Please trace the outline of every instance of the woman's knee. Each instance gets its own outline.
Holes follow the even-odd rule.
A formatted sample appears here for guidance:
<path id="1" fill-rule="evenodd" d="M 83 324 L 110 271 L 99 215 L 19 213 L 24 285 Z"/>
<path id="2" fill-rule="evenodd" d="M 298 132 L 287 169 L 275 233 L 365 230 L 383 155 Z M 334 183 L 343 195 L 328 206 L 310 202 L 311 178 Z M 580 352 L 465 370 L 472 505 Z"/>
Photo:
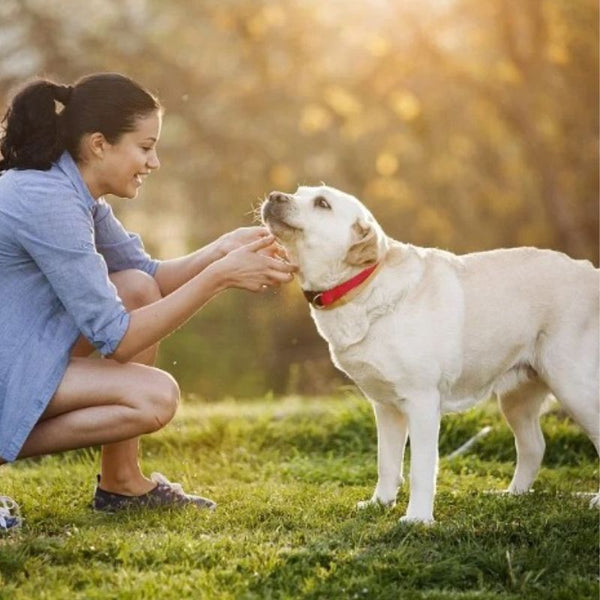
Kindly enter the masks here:
<path id="1" fill-rule="evenodd" d="M 111 280 L 117 289 L 118 294 L 127 310 L 130 310 L 151 304 L 156 301 L 162 298 L 159 286 L 154 278 L 141 270 L 131 269 L 123 271 L 115 272 L 110 275 Z"/>
<path id="2" fill-rule="evenodd" d="M 156 431 L 167 425 L 173 418 L 177 410 L 180 399 L 180 389 L 175 379 L 169 373 L 155 369 L 152 377 L 148 379 L 148 384 L 144 399 L 140 408 L 142 412 L 142 419 L 148 429 L 147 432 Z"/>

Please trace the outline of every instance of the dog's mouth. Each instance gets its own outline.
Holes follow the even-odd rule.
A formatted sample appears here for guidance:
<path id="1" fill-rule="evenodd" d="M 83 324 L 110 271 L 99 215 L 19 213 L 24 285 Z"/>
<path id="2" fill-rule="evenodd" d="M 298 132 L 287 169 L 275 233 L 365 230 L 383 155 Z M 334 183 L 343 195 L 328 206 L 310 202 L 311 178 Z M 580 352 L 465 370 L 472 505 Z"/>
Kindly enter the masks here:
<path id="1" fill-rule="evenodd" d="M 269 218 L 264 221 L 270 231 L 276 236 L 287 233 L 297 233 L 302 232 L 302 229 L 291 225 L 288 223 L 280 219 Z"/>
<path id="2" fill-rule="evenodd" d="M 267 227 L 276 237 L 287 236 L 299 233 L 303 231 L 300 227 L 290 224 L 282 213 L 287 212 L 287 208 L 281 203 L 270 200 L 266 200 L 261 207 L 261 216 L 263 222 Z"/>

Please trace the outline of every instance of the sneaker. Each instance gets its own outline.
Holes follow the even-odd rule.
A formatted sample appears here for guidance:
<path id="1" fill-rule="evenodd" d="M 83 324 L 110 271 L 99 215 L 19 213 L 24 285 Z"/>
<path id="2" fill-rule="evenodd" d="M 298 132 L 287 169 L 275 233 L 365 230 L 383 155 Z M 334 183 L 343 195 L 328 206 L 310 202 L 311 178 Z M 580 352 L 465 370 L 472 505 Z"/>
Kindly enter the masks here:
<path id="1" fill-rule="evenodd" d="M 20 516 L 20 511 L 16 502 L 10 498 L 5 496 L 0 496 L 0 533 L 6 532 L 17 529 L 22 524 L 22 520 Z"/>
<path id="2" fill-rule="evenodd" d="M 92 506 L 95 510 L 112 513 L 122 510 L 134 508 L 178 507 L 190 505 L 209 510 L 215 510 L 217 504 L 209 499 L 194 495 L 186 494 L 179 483 L 170 482 L 165 476 L 159 473 L 152 473 L 151 480 L 157 483 L 155 488 L 140 496 L 128 496 L 106 491 L 100 488 L 100 478 L 98 474 L 98 482 L 93 499 Z"/>

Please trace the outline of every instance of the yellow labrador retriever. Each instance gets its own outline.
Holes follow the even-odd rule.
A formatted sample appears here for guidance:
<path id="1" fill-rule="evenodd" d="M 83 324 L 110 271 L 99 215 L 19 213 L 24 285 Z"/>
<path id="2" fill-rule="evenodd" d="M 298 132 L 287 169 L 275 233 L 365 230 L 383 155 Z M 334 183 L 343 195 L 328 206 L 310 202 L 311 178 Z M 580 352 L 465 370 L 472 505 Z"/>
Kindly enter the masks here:
<path id="1" fill-rule="evenodd" d="M 369 211 L 354 197 L 330 187 L 300 187 L 293 195 L 273 191 L 261 207 L 262 219 L 299 267 L 299 278 L 319 332 L 327 341 L 334 364 L 349 375 L 373 403 L 378 430 L 378 481 L 372 498 L 358 506 L 380 503 L 393 506 L 402 477 L 403 452 L 408 434 L 411 440 L 410 497 L 404 521 L 432 522 L 441 413 L 464 410 L 496 393 L 500 397 L 500 407 L 514 433 L 517 451 L 517 468 L 507 491 L 516 494 L 529 491 L 541 463 L 545 445 L 539 422 L 540 405 L 551 391 L 600 451 L 599 378 L 599 271 L 586 261 L 578 261 L 554 251 L 531 248 L 502 249 L 459 256 L 436 249 L 427 249 L 401 243 L 386 236 Z M 592 502 L 598 506 L 600 494 Z"/>

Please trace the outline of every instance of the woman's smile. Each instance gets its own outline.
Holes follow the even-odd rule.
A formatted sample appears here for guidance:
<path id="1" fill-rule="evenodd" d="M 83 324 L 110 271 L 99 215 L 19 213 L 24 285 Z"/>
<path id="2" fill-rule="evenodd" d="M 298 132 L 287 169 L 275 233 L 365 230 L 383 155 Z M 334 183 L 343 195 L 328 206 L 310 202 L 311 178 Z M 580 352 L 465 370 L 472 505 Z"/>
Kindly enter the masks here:
<path id="1" fill-rule="evenodd" d="M 144 179 L 150 174 L 148 173 L 137 173 L 134 177 L 134 179 L 137 185 L 140 186 L 141 186 L 144 181 Z"/>

